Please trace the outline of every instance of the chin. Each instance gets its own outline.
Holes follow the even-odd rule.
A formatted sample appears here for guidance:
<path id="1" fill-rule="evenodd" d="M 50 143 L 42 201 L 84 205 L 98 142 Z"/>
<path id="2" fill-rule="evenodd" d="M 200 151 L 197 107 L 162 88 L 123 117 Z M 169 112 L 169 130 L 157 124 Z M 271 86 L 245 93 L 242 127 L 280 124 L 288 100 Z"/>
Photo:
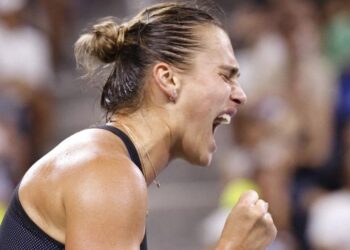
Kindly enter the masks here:
<path id="1" fill-rule="evenodd" d="M 197 165 L 203 167 L 207 167 L 211 164 L 212 158 L 212 153 L 207 152 L 206 154 L 200 155 L 194 159 L 189 160 L 190 163 L 194 165 Z"/>
<path id="2" fill-rule="evenodd" d="M 203 145 L 198 144 L 194 146 L 192 143 L 192 145 L 188 144 L 188 147 L 184 149 L 185 154 L 183 155 L 185 160 L 194 165 L 205 167 L 209 166 L 212 160 L 213 154 L 215 150 L 211 147 Z"/>
<path id="3" fill-rule="evenodd" d="M 212 158 L 212 153 L 209 153 L 205 160 L 203 160 L 201 164 L 200 165 L 200 166 L 207 167 L 211 164 Z"/>

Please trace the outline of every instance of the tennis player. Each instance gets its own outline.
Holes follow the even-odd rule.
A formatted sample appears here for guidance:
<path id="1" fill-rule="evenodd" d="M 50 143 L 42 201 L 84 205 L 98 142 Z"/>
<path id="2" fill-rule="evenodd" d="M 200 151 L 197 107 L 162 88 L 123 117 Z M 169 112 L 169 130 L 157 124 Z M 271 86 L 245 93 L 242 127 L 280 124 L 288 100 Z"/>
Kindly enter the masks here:
<path id="1" fill-rule="evenodd" d="M 170 161 L 176 158 L 182 158 L 194 164 L 205 166 L 209 165 L 216 147 L 214 133 L 218 125 L 229 123 L 240 105 L 245 103 L 246 97 L 238 82 L 240 71 L 229 38 L 219 21 L 206 11 L 196 6 L 179 3 L 164 3 L 147 7 L 129 21 L 119 24 L 109 19 L 96 24 L 75 43 L 75 51 L 78 64 L 87 70 L 88 74 L 98 73 L 101 68 L 111 70 L 108 79 L 102 83 L 101 106 L 106 111 L 107 123 L 102 126 L 86 129 L 69 137 L 35 163 L 25 175 L 17 188 L 0 230 L 0 249 L 24 249 L 125 250 L 148 249 L 145 234 L 147 210 L 147 188 Z M 228 217 L 221 236 L 216 246 L 216 250 L 264 250 L 277 234 L 266 202 L 260 199 L 255 191 L 247 191 L 241 198 Z"/>

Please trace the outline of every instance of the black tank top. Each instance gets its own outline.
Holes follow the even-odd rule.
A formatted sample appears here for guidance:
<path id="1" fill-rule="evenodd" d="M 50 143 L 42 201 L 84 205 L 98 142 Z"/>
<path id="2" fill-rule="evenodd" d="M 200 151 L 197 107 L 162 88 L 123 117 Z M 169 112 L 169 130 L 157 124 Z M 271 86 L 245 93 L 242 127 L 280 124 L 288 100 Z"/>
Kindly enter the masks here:
<path id="1" fill-rule="evenodd" d="M 0 250 L 61 250 L 65 248 L 63 244 L 57 241 L 48 235 L 31 220 L 24 210 L 20 202 L 18 194 L 18 186 L 15 190 L 14 194 L 2 223 L 0 226 Z M 98 128 L 107 130 L 113 133 L 123 141 L 127 149 L 131 159 L 139 168 L 142 171 L 140 158 L 134 145 L 127 135 L 115 127 L 105 125 Z M 140 246 L 140 250 L 147 250 L 147 240 L 146 233 Z"/>

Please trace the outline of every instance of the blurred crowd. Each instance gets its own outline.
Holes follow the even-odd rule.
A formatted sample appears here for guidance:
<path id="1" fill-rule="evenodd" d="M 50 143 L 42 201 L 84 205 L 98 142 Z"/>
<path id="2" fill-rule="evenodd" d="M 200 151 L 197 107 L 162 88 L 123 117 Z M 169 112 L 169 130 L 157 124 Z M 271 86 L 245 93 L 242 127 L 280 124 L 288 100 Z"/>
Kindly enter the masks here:
<path id="1" fill-rule="evenodd" d="M 203 222 L 203 242 L 209 247 L 217 237 L 218 231 L 215 226 L 222 223 L 230 208 L 234 205 L 237 194 L 248 188 L 255 188 L 268 203 L 279 232 L 278 238 L 270 248 L 274 250 L 305 249 L 328 250 L 341 250 L 350 249 L 350 238 L 347 233 L 350 226 L 350 0 L 237 0 L 233 1 L 216 1 L 226 9 L 224 23 L 232 40 L 236 56 L 241 68 L 241 83 L 249 100 L 234 119 L 231 131 L 231 146 L 221 155 L 219 164 L 223 183 L 223 193 L 219 208 Z M 0 0 L 0 220 L 13 189 L 31 164 L 45 151 L 54 119 L 54 89 L 63 70 L 75 70 L 72 62 L 73 53 L 65 51 L 68 36 L 73 41 L 77 36 L 73 28 L 85 11 L 103 2 L 78 0 Z M 118 16 L 140 4 L 136 1 L 116 1 L 105 1 L 119 7 L 114 15 Z M 114 14 L 109 12 L 101 16 Z"/>
<path id="2" fill-rule="evenodd" d="M 223 195 L 221 207 L 207 219 L 204 225 L 209 229 L 213 223 L 223 223 L 229 209 L 235 202 L 226 197 L 232 197 L 241 189 L 254 187 L 268 203 L 279 232 L 277 239 L 270 249 L 298 249 L 341 250 L 350 249 L 350 239 L 347 232 L 350 227 L 350 105 L 350 1 L 344 0 L 315 1 L 299 0 L 242 1 L 240 1 L 228 18 L 228 25 L 236 55 L 241 67 L 241 83 L 248 97 L 248 102 L 240 111 L 232 125 L 232 147 L 221 157 L 222 180 L 226 187 Z M 215 233 L 207 230 L 208 234 Z"/>
<path id="3" fill-rule="evenodd" d="M 29 18 L 27 10 L 28 6 L 26 1 L 22 0 L 1 0 L 0 3 L 0 217 L 3 213 L 5 207 L 10 198 L 12 191 L 30 164 L 34 161 L 44 142 L 50 120 L 51 112 L 51 96 L 50 89 L 53 79 L 53 73 L 50 43 L 47 35 L 36 27 L 28 22 Z"/>

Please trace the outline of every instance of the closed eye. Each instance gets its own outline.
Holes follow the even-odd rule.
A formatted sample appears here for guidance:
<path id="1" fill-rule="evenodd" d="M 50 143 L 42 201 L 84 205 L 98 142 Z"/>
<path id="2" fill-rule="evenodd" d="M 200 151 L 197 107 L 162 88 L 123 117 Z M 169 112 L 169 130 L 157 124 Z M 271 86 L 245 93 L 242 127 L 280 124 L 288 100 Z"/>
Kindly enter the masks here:
<path id="1" fill-rule="evenodd" d="M 230 76 L 225 74 L 220 74 L 220 75 L 224 81 L 230 84 L 234 83 L 233 82 L 233 77 Z"/>
<path id="2" fill-rule="evenodd" d="M 232 78 L 236 77 L 239 78 L 240 76 L 240 71 L 238 67 L 236 66 L 223 65 L 219 66 L 219 69 L 224 71 L 221 72 L 228 72 L 226 73 L 225 74 L 228 78 Z"/>

